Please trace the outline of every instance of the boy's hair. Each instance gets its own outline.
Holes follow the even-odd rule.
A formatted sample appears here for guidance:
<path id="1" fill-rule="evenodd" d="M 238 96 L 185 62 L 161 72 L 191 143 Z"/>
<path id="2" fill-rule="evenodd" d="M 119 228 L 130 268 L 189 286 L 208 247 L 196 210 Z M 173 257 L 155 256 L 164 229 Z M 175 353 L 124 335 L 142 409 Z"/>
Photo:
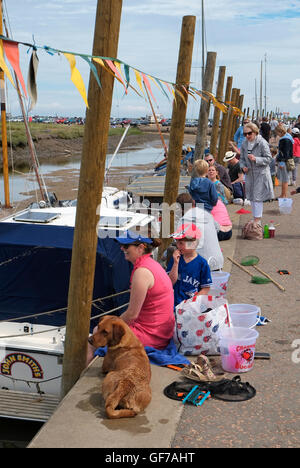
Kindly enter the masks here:
<path id="1" fill-rule="evenodd" d="M 199 159 L 195 161 L 194 166 L 196 174 L 200 177 L 206 176 L 206 175 L 208 171 L 209 165 L 206 161 L 202 159 Z"/>

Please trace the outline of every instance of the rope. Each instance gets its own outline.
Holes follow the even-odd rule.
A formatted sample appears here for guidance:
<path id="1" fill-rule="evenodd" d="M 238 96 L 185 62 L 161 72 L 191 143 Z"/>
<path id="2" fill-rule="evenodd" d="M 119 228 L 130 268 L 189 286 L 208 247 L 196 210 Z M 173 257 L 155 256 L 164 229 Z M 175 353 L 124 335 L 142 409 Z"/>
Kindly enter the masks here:
<path id="1" fill-rule="evenodd" d="M 63 376 L 62 375 L 39 382 L 28 380 L 15 378 L 15 377 L 8 376 L 4 374 L 1 374 L 1 377 L 4 377 L 11 380 L 18 382 L 23 382 L 29 384 L 33 384 L 37 385 L 41 383 L 46 383 L 55 380 L 59 379 Z"/>
<path id="2" fill-rule="evenodd" d="M 60 330 L 66 328 L 66 324 L 58 327 L 52 328 L 52 327 L 42 331 L 37 332 L 33 332 L 22 334 L 12 335 L 0 336 L 0 339 L 12 338 L 19 337 L 24 337 L 47 333 Z M 116 311 L 129 305 L 129 303 L 127 303 L 122 305 L 101 314 L 91 317 L 90 320 L 91 321 L 93 320 L 109 314 Z"/>
<path id="3" fill-rule="evenodd" d="M 36 253 L 36 250 L 42 248 L 38 246 L 37 246 L 32 249 L 22 253 L 22 254 L 11 258 L 0 263 L 0 267 L 8 264 L 12 262 L 21 258 L 23 258 L 32 254 L 32 253 Z"/>
<path id="4" fill-rule="evenodd" d="M 50 311 L 34 314 L 29 315 L 20 317 L 3 320 L 0 320 L 0 324 L 4 322 L 10 322 L 23 320 L 34 317 L 38 317 L 46 315 L 50 315 L 56 313 L 62 312 L 67 310 L 67 307 L 63 307 L 65 308 L 62 308 Z M 102 298 L 98 298 L 93 300 L 92 303 L 95 307 L 97 307 L 96 302 L 102 301 L 130 292 L 130 290 L 126 290 L 126 291 L 119 292 Z"/>

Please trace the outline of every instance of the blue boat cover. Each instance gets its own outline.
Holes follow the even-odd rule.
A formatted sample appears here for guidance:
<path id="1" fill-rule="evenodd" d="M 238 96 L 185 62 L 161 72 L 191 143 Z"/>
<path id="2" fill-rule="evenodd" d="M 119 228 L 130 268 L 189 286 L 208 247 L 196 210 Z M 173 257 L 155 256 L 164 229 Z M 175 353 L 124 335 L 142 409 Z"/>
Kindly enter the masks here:
<path id="1" fill-rule="evenodd" d="M 8 223 L 2 222 L 0 226 L 0 320 L 5 320 L 67 307 L 68 292 L 74 228 L 61 226 Z M 125 259 L 117 242 L 113 238 L 98 239 L 93 299 L 101 298 L 122 291 L 128 290 L 131 266 Z M 102 311 L 106 311 L 128 302 L 129 294 L 123 294 L 112 299 L 106 300 L 93 306 L 92 315 L 99 315 Z M 66 323 L 65 311 L 33 319 L 19 320 L 27 322 L 60 326 Z M 98 321 L 91 322 L 91 329 Z M 119 314 L 124 310 L 120 309 Z"/>

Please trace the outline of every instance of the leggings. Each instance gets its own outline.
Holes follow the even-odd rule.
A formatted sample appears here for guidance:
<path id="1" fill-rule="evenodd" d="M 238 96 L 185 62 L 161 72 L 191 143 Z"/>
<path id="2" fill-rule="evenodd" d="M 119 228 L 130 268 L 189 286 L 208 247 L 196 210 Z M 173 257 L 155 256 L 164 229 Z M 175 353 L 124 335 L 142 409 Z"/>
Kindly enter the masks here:
<path id="1" fill-rule="evenodd" d="M 251 201 L 252 213 L 254 218 L 262 218 L 263 210 L 263 202 L 257 202 Z"/>

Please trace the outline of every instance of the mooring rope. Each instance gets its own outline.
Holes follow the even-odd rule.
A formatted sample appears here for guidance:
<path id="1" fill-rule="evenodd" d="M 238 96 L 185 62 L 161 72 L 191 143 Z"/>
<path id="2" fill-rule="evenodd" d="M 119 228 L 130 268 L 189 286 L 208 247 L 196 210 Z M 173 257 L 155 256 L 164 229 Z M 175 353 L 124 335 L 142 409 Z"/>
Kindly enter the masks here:
<path id="1" fill-rule="evenodd" d="M 47 329 L 42 331 L 34 332 L 30 332 L 22 334 L 12 335 L 0 336 L 0 339 L 10 338 L 21 337 L 26 337 L 41 334 L 43 334 L 66 328 L 66 325 L 60 325 L 62 326 Z M 109 314 L 116 311 L 129 305 L 129 303 L 127 303 L 122 305 L 98 315 L 91 317 L 90 320 L 91 321 L 93 320 Z"/>

